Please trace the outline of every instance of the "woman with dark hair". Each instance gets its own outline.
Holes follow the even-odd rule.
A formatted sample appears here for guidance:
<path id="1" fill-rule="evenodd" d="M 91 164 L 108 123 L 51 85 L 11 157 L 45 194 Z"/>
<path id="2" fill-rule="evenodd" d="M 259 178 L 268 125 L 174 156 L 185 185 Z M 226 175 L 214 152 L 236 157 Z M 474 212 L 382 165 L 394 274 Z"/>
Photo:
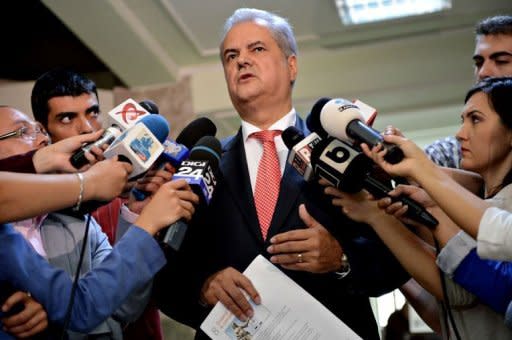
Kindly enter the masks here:
<path id="1" fill-rule="evenodd" d="M 390 200 L 376 202 L 371 200 L 363 193 L 350 195 L 329 187 L 325 193 L 335 196 L 333 204 L 341 206 L 344 212 L 357 221 L 368 223 L 377 233 L 414 278 L 440 301 L 449 302 L 448 308 L 454 320 L 455 328 L 463 339 L 480 339 L 487 338 L 502 339 L 512 338 L 512 332 L 503 325 L 503 316 L 512 297 L 512 268 L 510 263 L 480 259 L 475 253 L 476 241 L 463 232 L 439 207 L 428 203 L 430 212 L 438 218 L 440 224 L 432 233 L 442 249 L 436 258 L 434 251 L 394 217 L 387 214 L 378 207 L 388 207 L 389 212 L 399 216 L 405 212 L 405 208 L 395 203 L 389 208 Z M 475 85 L 467 94 L 462 115 L 462 126 L 457 134 L 462 153 L 461 168 L 481 174 L 484 183 L 484 197 L 490 205 L 512 211 L 512 100 L 512 78 L 495 78 L 484 80 Z M 448 190 L 444 182 L 439 182 L 439 178 L 448 178 L 446 174 L 434 176 L 427 173 L 442 172 L 423 155 L 421 162 L 414 163 L 405 147 L 406 158 L 398 164 L 393 165 L 385 162 L 383 158 L 384 152 L 378 147 L 371 152 L 364 146 L 365 151 L 385 170 L 392 174 L 411 178 L 422 186 L 437 186 L 438 194 L 454 205 L 457 200 Z M 397 143 L 404 138 L 396 136 L 386 136 L 386 141 Z M 478 300 L 485 302 L 501 314 L 496 313 Z M 444 323 L 443 334 L 453 333 L 447 330 L 448 326 Z M 412 197 L 418 199 L 419 195 L 416 190 Z M 439 276 L 439 267 L 445 273 Z M 415 169 L 414 176 L 410 169 Z"/>

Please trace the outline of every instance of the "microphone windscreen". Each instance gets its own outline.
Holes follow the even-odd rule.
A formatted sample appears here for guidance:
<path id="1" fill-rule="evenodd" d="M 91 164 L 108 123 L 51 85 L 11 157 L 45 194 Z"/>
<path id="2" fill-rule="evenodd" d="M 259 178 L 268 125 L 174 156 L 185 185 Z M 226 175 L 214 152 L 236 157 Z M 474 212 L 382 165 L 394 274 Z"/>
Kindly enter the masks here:
<path id="1" fill-rule="evenodd" d="M 164 143 L 169 134 L 170 130 L 169 124 L 165 118 L 160 115 L 152 114 L 150 115 L 146 115 L 142 118 L 141 118 L 139 122 L 144 124 L 153 134 L 160 142 L 160 143 Z"/>
<path id="2" fill-rule="evenodd" d="M 218 139 L 212 136 L 203 136 L 194 146 L 191 150 L 189 160 L 208 160 L 213 171 L 216 171 L 218 168 L 222 150 L 221 144 Z"/>
<path id="3" fill-rule="evenodd" d="M 143 100 L 144 101 L 139 102 L 139 106 L 140 105 L 151 114 L 159 114 L 159 109 L 155 102 L 151 100 L 147 99 Z"/>
<path id="4" fill-rule="evenodd" d="M 287 147 L 289 149 L 291 149 L 299 142 L 304 139 L 304 134 L 294 126 L 290 126 L 283 131 L 281 135 L 282 139 L 284 143 Z"/>
<path id="5" fill-rule="evenodd" d="M 201 117 L 196 119 L 187 125 L 176 138 L 176 142 L 183 145 L 189 149 L 193 147 L 203 136 L 215 136 L 217 129 L 214 123 L 209 119 L 205 117 Z"/>
<path id="6" fill-rule="evenodd" d="M 361 112 L 357 106 L 348 100 L 340 98 L 334 98 L 323 105 L 320 112 L 320 123 L 323 128 L 329 135 L 350 143 L 353 141 L 348 135 L 347 132 L 348 125 L 355 120 L 363 122 L 364 118 Z"/>
<path id="7" fill-rule="evenodd" d="M 327 102 L 331 100 L 331 98 L 324 97 L 319 99 L 314 105 L 309 115 L 306 120 L 306 124 L 309 130 L 317 133 L 320 137 L 324 138 L 328 135 L 322 126 L 320 120 L 320 116 L 322 109 Z"/>

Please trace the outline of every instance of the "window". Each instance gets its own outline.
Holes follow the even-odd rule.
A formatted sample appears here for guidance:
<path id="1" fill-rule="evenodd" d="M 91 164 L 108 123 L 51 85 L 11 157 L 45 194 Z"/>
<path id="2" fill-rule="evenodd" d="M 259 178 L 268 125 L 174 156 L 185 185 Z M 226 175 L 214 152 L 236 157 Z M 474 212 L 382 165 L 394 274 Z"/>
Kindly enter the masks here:
<path id="1" fill-rule="evenodd" d="M 343 24 L 348 25 L 360 24 L 386 20 L 396 18 L 419 15 L 436 12 L 451 8 L 451 0 L 335 0 L 339 15 Z"/>

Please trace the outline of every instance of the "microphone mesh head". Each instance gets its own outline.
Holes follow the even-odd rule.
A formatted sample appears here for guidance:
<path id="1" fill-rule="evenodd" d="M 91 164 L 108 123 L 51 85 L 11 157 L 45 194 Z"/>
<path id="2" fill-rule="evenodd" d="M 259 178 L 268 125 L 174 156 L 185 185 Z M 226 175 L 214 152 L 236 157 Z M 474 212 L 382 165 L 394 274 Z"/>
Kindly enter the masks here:
<path id="1" fill-rule="evenodd" d="M 283 131 L 281 135 L 284 143 L 287 147 L 289 149 L 291 149 L 299 142 L 304 139 L 304 134 L 299 130 L 293 126 L 290 126 Z"/>
<path id="2" fill-rule="evenodd" d="M 176 142 L 185 146 L 190 149 L 204 136 L 215 136 L 217 129 L 214 123 L 209 119 L 205 117 L 201 117 L 189 123 L 181 132 L 176 139 Z"/>
<path id="3" fill-rule="evenodd" d="M 318 100 L 314 105 L 309 115 L 306 120 L 306 124 L 308 128 L 311 132 L 316 132 L 320 137 L 324 139 L 328 134 L 322 126 L 320 120 L 320 116 L 322 109 L 326 103 L 330 101 L 332 98 L 323 97 Z"/>
<path id="4" fill-rule="evenodd" d="M 151 100 L 147 99 L 143 100 L 144 101 L 139 102 L 139 106 L 140 105 L 147 111 L 151 114 L 159 114 L 159 109 L 155 102 Z"/>
<path id="5" fill-rule="evenodd" d="M 212 168 L 213 171 L 217 171 L 218 168 L 222 150 L 221 144 L 218 139 L 212 136 L 203 136 L 194 146 L 191 150 L 189 160 L 207 160 Z"/>
<path id="6" fill-rule="evenodd" d="M 330 136 L 332 136 L 344 141 L 351 143 L 352 139 L 347 135 L 347 128 L 352 121 L 357 120 L 363 121 L 363 117 L 358 107 L 348 100 L 340 98 L 334 98 L 326 103 L 321 109 L 320 116 L 320 124 Z"/>
<path id="7" fill-rule="evenodd" d="M 170 130 L 169 124 L 165 118 L 160 115 L 153 114 L 149 115 L 144 115 L 137 123 L 143 123 L 155 136 L 160 142 L 160 143 L 164 143 L 169 134 Z"/>

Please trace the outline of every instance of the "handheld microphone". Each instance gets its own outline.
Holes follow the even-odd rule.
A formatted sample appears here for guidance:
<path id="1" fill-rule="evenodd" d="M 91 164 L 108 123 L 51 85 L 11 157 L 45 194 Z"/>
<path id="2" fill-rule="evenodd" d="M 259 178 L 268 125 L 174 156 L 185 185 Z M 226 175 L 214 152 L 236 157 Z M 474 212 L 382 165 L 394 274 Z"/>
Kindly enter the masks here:
<path id="1" fill-rule="evenodd" d="M 304 135 L 301 131 L 291 125 L 283 131 L 281 136 L 282 136 L 283 141 L 290 151 L 287 162 L 293 166 L 306 181 L 309 181 L 315 177 L 311 163 L 311 152 L 322 139 L 314 132 L 306 137 Z"/>
<path id="2" fill-rule="evenodd" d="M 406 196 L 402 195 L 395 197 L 387 195 L 393 188 L 372 176 L 371 171 L 374 166 L 372 160 L 362 153 L 355 150 L 352 146 L 333 137 L 329 138 L 320 142 L 313 150 L 311 154 L 311 161 L 314 172 L 317 176 L 326 180 L 332 185 L 344 192 L 351 193 L 359 192 L 360 190 L 365 189 L 377 198 L 390 197 L 393 202 L 399 201 L 408 206 L 406 216 L 430 228 L 434 228 L 438 225 L 438 221 L 420 204 L 414 200 Z"/>
<path id="3" fill-rule="evenodd" d="M 209 205 L 217 182 L 215 175 L 218 169 L 221 155 L 221 144 L 214 136 L 203 136 L 191 150 L 189 159 L 183 161 L 177 171 L 173 176 L 173 180 L 184 179 L 188 182 L 194 192 L 199 196 L 200 200 L 199 205 Z M 179 251 L 189 224 L 184 221 L 180 220 L 168 226 L 170 227 L 163 232 L 162 242 L 176 251 Z"/>
<path id="4" fill-rule="evenodd" d="M 78 169 L 89 163 L 84 154 L 89 151 L 95 146 L 100 148 L 104 145 L 110 145 L 123 131 L 132 126 L 145 115 L 149 113 L 153 113 L 156 106 L 151 100 L 145 100 L 138 104 L 132 99 L 128 99 L 110 111 L 107 115 L 111 123 L 105 130 L 101 137 L 94 142 L 88 143 L 76 152 L 70 157 L 70 163 L 77 169 Z M 126 120 L 126 124 L 121 124 L 114 118 L 118 115 L 123 115 L 123 112 L 133 110 L 137 112 L 137 116 L 135 118 Z M 156 113 L 158 113 L 158 108 L 156 108 Z"/>
<path id="5" fill-rule="evenodd" d="M 152 115 L 148 114 L 132 127 L 121 134 L 104 153 L 105 158 L 110 158 L 117 155 L 120 160 L 128 162 L 133 166 L 133 170 L 130 174 L 129 178 L 131 179 L 138 176 L 148 170 L 151 166 L 162 153 L 164 149 L 162 145 L 169 133 L 169 126 L 165 118 L 159 115 Z"/>
<path id="6" fill-rule="evenodd" d="M 146 99 L 139 102 L 139 105 L 151 114 L 159 114 L 159 109 L 155 102 L 149 99 Z"/>
<path id="7" fill-rule="evenodd" d="M 309 129 L 316 132 L 323 137 L 330 135 L 348 143 L 354 142 L 357 146 L 361 143 L 365 143 L 371 148 L 381 143 L 387 151 L 385 158 L 388 162 L 395 164 L 401 161 L 404 156 L 402 150 L 397 146 L 386 142 L 378 131 L 370 127 L 363 122 L 364 118 L 359 109 L 356 105 L 344 99 L 338 98 L 333 99 L 329 98 L 321 98 L 315 103 L 309 116 L 306 122 Z"/>
<path id="8" fill-rule="evenodd" d="M 217 129 L 214 123 L 209 119 L 205 117 L 200 117 L 189 123 L 179 134 L 175 142 L 169 139 L 164 144 L 165 150 L 161 157 L 161 162 L 170 162 L 174 167 L 178 167 L 181 163 L 183 161 L 189 157 L 189 151 L 203 136 L 215 136 Z"/>
<path id="9" fill-rule="evenodd" d="M 189 149 L 199 141 L 199 139 L 205 136 L 215 136 L 217 129 L 214 123 L 209 119 L 205 117 L 201 117 L 188 124 L 179 134 L 175 142 L 168 138 L 163 144 L 164 150 L 154 166 L 158 169 L 162 169 L 165 163 L 170 163 L 174 168 L 178 168 L 181 163 L 190 156 Z M 145 199 L 148 195 L 148 193 L 135 188 L 131 190 L 136 200 L 141 201 Z"/>

